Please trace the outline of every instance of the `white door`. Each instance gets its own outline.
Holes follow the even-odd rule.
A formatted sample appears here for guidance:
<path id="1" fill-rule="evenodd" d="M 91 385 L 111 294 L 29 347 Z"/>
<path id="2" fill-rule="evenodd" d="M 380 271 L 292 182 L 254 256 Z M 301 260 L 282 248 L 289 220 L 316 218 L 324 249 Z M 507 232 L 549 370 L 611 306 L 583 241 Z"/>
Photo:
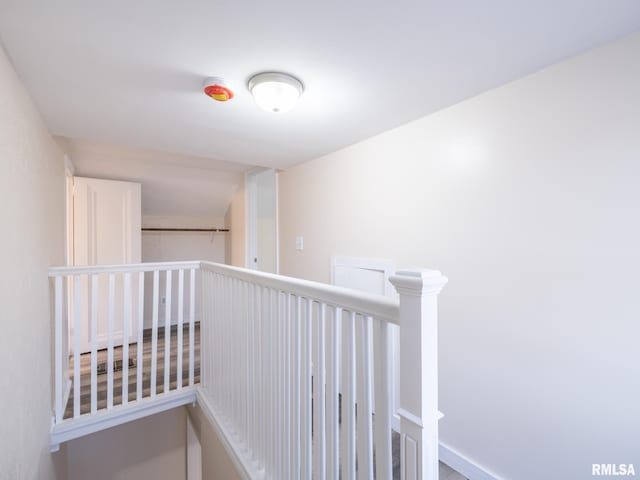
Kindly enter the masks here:
<path id="1" fill-rule="evenodd" d="M 247 205 L 247 267 L 269 273 L 278 273 L 278 243 L 277 220 L 277 179 L 276 172 L 272 169 L 249 172 L 246 177 Z"/>
<path id="2" fill-rule="evenodd" d="M 77 266 L 140 263 L 141 259 L 141 185 L 137 183 L 77 177 L 74 177 L 73 217 L 74 249 L 73 264 Z M 115 274 L 114 321 L 115 345 L 122 345 L 125 335 L 131 343 L 137 338 L 136 322 L 132 322 L 131 330 L 123 336 L 123 278 L 121 274 Z M 99 349 L 107 346 L 107 324 L 109 289 L 108 275 L 102 274 L 98 280 L 98 320 L 97 337 Z M 81 283 L 81 343 L 82 353 L 90 351 L 89 308 L 89 280 L 83 276 Z M 137 292 L 133 292 L 132 299 L 138 299 Z M 136 305 L 133 301 L 132 311 L 136 311 Z"/>

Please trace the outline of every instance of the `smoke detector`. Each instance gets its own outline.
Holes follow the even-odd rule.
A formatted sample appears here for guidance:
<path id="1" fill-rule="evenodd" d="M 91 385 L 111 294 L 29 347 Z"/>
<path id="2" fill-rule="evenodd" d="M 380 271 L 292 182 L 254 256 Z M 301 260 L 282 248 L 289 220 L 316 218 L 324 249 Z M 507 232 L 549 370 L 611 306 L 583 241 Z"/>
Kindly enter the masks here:
<path id="1" fill-rule="evenodd" d="M 225 84 L 224 79 L 217 77 L 209 77 L 204 80 L 203 84 L 203 88 L 205 95 L 206 95 L 214 100 L 221 102 L 225 102 L 232 99 L 234 95 L 233 91 L 228 88 Z"/>

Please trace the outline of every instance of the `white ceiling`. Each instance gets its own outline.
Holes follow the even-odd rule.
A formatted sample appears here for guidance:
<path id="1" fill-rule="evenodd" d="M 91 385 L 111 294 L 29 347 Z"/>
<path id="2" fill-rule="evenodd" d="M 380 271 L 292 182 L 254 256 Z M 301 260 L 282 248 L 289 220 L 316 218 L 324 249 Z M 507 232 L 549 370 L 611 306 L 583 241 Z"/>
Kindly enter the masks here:
<path id="1" fill-rule="evenodd" d="M 238 186 L 243 180 L 244 165 L 228 163 L 209 159 L 171 154 L 136 148 L 120 147 L 88 141 L 61 138 L 57 138 L 58 142 L 71 158 L 78 176 L 122 180 L 142 183 L 142 212 L 144 216 L 179 217 L 187 221 L 189 217 L 195 219 L 217 221 L 225 215 L 228 206 Z"/>
<path id="2" fill-rule="evenodd" d="M 511 0 L 407 1 L 369 0 L 305 2 L 296 0 L 264 1 L 76 0 L 66 1 L 0 0 L 0 36 L 17 70 L 35 100 L 53 134 L 242 163 L 282 168 L 325 154 L 510 81 L 575 54 L 640 29 L 640 0 Z M 282 70 L 297 75 L 307 86 L 300 103 L 291 113 L 278 116 L 259 110 L 244 87 L 249 76 L 262 70 Z M 208 99 L 200 91 L 204 76 L 224 76 L 235 89 L 237 97 L 224 105 Z"/>

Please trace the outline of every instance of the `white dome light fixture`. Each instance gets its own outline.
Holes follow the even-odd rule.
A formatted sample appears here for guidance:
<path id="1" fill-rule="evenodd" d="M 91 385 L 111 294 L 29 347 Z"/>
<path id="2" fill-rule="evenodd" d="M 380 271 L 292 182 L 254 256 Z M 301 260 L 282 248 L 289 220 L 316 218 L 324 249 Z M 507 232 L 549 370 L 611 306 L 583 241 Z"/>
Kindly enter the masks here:
<path id="1" fill-rule="evenodd" d="M 290 110 L 294 107 L 304 90 L 302 82 L 293 76 L 284 73 L 276 72 L 263 72 L 255 75 L 248 80 L 248 89 L 252 94 L 258 106 L 267 111 L 274 113 L 283 113 Z"/>

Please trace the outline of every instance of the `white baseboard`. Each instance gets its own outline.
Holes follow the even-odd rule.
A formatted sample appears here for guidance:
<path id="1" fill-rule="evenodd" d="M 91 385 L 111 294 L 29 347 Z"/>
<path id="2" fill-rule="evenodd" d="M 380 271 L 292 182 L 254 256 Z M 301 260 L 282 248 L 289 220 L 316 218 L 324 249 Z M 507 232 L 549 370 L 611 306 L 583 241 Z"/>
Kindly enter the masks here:
<path id="1" fill-rule="evenodd" d="M 439 460 L 469 479 L 470 480 L 501 480 L 501 478 L 482 467 L 445 444 L 440 441 L 439 450 Z"/>

